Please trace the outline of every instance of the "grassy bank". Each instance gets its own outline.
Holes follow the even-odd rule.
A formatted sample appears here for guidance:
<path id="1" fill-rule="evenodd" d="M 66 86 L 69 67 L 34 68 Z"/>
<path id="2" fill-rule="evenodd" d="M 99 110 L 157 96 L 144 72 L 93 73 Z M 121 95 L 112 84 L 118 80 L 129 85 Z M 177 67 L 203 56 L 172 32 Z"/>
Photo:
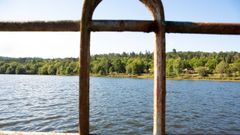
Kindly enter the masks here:
<path id="1" fill-rule="evenodd" d="M 95 74 L 91 74 L 91 76 L 98 77 L 108 77 L 123 78 L 132 78 L 147 79 L 152 79 L 153 77 L 153 75 L 147 74 L 137 75 L 123 74 L 111 74 L 105 75 Z"/>
<path id="2" fill-rule="evenodd" d="M 173 77 L 167 77 L 167 79 L 172 80 L 203 80 L 218 81 L 231 81 L 240 82 L 240 77 L 219 77 L 214 75 L 212 76 L 204 77 L 196 76 L 190 77 L 187 75 L 181 75 L 183 76 Z"/>
<path id="3" fill-rule="evenodd" d="M 240 82 L 240 77 L 229 77 L 225 75 L 221 75 L 217 74 L 210 75 L 207 77 L 202 77 L 197 74 L 182 74 L 182 75 L 171 77 L 167 76 L 167 79 L 170 80 L 203 80 L 220 81 L 231 81 Z M 148 79 L 153 79 L 154 76 L 151 74 L 132 75 L 126 74 L 113 74 L 105 75 L 95 74 L 91 74 L 91 76 L 100 77 L 107 77 L 124 78 L 131 78 Z"/>

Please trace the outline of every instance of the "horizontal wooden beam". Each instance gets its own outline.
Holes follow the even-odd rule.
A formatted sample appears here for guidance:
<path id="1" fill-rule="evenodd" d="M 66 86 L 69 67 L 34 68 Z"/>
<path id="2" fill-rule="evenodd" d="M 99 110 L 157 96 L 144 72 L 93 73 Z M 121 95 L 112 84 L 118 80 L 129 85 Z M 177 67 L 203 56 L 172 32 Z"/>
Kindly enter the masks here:
<path id="1" fill-rule="evenodd" d="M 181 22 L 167 21 L 165 22 L 166 26 L 166 32 L 169 33 L 179 33 L 200 34 L 229 34 L 240 35 L 240 23 L 212 23 L 190 22 Z M 78 21 L 53 21 L 45 22 L 37 21 L 35 22 L 0 22 L 0 31 L 40 31 L 45 32 L 43 31 L 62 32 L 74 32 L 80 31 L 80 22 Z M 140 21 L 128 20 L 93 20 L 90 26 L 90 30 L 97 32 L 103 31 L 108 32 L 112 31 L 113 32 L 129 31 L 130 32 L 153 32 L 157 26 L 155 22 L 153 21 L 144 21 L 138 20 Z"/>
<path id="2" fill-rule="evenodd" d="M 156 23 L 153 21 L 142 21 L 124 20 L 98 20 L 96 21 L 94 20 L 91 25 L 91 30 L 96 32 L 105 31 L 114 31 L 121 32 L 125 31 L 136 32 L 153 32 L 156 26 Z"/>
<path id="3" fill-rule="evenodd" d="M 239 35 L 240 33 L 240 23 L 216 23 L 198 22 L 177 22 L 167 21 L 166 24 L 166 31 L 169 33 L 181 33 L 198 34 L 230 34 Z"/>
<path id="4" fill-rule="evenodd" d="M 0 135 L 80 135 L 77 133 L 62 133 L 48 132 L 27 132 L 13 131 L 0 131 Z"/>
<path id="5" fill-rule="evenodd" d="M 80 29 L 80 22 L 78 21 L 50 21 L 46 22 L 42 21 L 35 21 L 31 22 L 0 22 L 0 31 L 44 31 L 51 31 L 55 32 L 62 31 L 62 32 L 69 31 L 79 31 Z"/>

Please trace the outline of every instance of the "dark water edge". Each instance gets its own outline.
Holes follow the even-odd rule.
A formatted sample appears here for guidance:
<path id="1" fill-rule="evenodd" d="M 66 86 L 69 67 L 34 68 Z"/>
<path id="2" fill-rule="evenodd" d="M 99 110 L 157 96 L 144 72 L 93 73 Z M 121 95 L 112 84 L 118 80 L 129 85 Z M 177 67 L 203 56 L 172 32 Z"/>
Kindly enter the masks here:
<path id="1" fill-rule="evenodd" d="M 184 76 L 176 77 L 166 77 L 167 80 L 192 80 L 199 81 L 197 80 L 202 81 L 216 81 L 233 82 L 240 82 L 240 78 L 238 77 L 223 77 L 219 78 L 215 77 L 191 77 L 183 75 Z M 92 77 L 101 77 L 118 78 L 125 78 L 142 79 L 153 79 L 154 77 L 153 75 L 149 74 L 136 75 L 120 74 L 107 75 L 91 74 Z"/>
<path id="2" fill-rule="evenodd" d="M 29 131 L 40 131 L 47 132 L 51 131 L 60 132 L 77 132 L 78 120 L 78 77 L 66 76 L 58 76 L 0 75 L 0 130 Z M 168 134 L 240 134 L 240 83 L 235 82 L 202 81 L 176 80 L 167 80 L 167 104 L 166 129 Z M 102 134 L 152 134 L 152 93 L 153 81 L 149 79 L 115 78 L 100 77 L 91 77 L 91 91 L 90 100 L 91 104 L 90 109 L 91 133 Z"/>
<path id="3" fill-rule="evenodd" d="M 187 77 L 183 75 L 182 77 L 166 77 L 166 80 L 177 80 L 182 81 L 186 80 L 193 81 L 215 81 L 220 82 L 218 81 L 225 82 L 240 82 L 240 77 L 223 77 L 219 78 L 215 77 Z M 90 77 L 94 77 L 111 78 L 124 78 L 141 79 L 153 79 L 154 77 L 153 75 L 149 74 L 136 75 L 120 74 L 103 75 L 95 74 L 90 74 Z M 26 76 L 30 75 L 31 76 L 54 76 L 65 77 L 63 76 L 70 77 L 77 77 L 80 75 L 47 75 L 29 74 L 0 74 L 0 75 L 4 75 L 23 76 L 27 75 Z"/>

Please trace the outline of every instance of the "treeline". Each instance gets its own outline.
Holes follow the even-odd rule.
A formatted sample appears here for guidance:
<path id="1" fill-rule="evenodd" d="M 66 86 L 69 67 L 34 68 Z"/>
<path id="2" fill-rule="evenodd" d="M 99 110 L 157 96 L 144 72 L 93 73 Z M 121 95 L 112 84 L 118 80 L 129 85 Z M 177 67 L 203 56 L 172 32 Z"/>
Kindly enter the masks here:
<path id="1" fill-rule="evenodd" d="M 0 57 L 0 74 L 30 74 L 49 75 L 77 75 L 79 72 L 79 68 L 78 59 L 76 58 L 55 59 L 51 59 L 31 58 L 16 58 Z"/>
<path id="2" fill-rule="evenodd" d="M 214 53 L 200 52 L 177 52 L 174 48 L 173 51 L 166 54 L 166 73 L 167 77 L 177 77 L 183 75 L 196 74 L 202 77 L 206 77 L 209 75 L 217 74 L 221 76 L 236 77 L 240 76 L 240 53 L 236 52 L 221 52 L 217 53 L 213 52 Z M 153 74 L 153 54 L 149 52 L 143 53 L 129 53 L 115 54 L 95 55 L 91 57 L 91 73 L 103 75 L 119 74 L 123 73 L 129 75 Z"/>
<path id="3" fill-rule="evenodd" d="M 177 52 L 174 48 L 173 51 L 166 54 L 166 64 L 166 73 L 167 77 L 175 77 L 188 74 L 196 74 L 202 77 L 206 77 L 210 75 L 217 74 L 221 76 L 237 77 L 240 76 L 240 53 L 236 52 L 221 52 L 217 53 L 197 52 Z M 97 75 L 139 75 L 146 74 L 153 75 L 153 55 L 151 52 L 139 53 L 130 53 L 114 54 L 116 53 L 96 55 L 91 56 L 90 69 L 91 73 Z M 79 75 L 79 66 L 77 58 L 52 59 L 30 58 L 14 58 L 0 57 L 0 74 L 29 74 L 52 75 Z"/>
<path id="4" fill-rule="evenodd" d="M 197 74 L 202 77 L 206 77 L 209 75 L 216 74 L 220 75 L 219 77 L 227 76 L 228 77 L 235 77 L 240 76 L 240 53 L 236 52 L 221 52 L 217 53 L 215 52 L 211 53 L 203 52 L 177 52 L 174 48 L 173 51 L 167 54 L 167 66 L 166 68 L 167 76 L 178 76 L 184 74 Z"/>

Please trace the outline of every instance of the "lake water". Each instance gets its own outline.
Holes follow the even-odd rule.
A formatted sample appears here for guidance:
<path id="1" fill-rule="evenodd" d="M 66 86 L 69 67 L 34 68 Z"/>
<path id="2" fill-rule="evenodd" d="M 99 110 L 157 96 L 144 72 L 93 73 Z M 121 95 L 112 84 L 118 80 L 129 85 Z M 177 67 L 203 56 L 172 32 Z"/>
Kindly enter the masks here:
<path id="1" fill-rule="evenodd" d="M 0 75 L 0 130 L 29 131 L 77 132 L 78 118 L 78 77 L 59 76 L 15 75 Z M 167 83 L 167 98 L 166 127 L 167 133 L 172 134 L 240 134 L 240 82 L 234 82 L 200 81 L 175 81 L 169 80 Z M 90 108 L 91 133 L 96 133 L 102 135 L 111 135 L 126 134 L 133 135 L 152 134 L 153 91 L 153 81 L 145 79 L 111 78 L 91 77 Z"/>

